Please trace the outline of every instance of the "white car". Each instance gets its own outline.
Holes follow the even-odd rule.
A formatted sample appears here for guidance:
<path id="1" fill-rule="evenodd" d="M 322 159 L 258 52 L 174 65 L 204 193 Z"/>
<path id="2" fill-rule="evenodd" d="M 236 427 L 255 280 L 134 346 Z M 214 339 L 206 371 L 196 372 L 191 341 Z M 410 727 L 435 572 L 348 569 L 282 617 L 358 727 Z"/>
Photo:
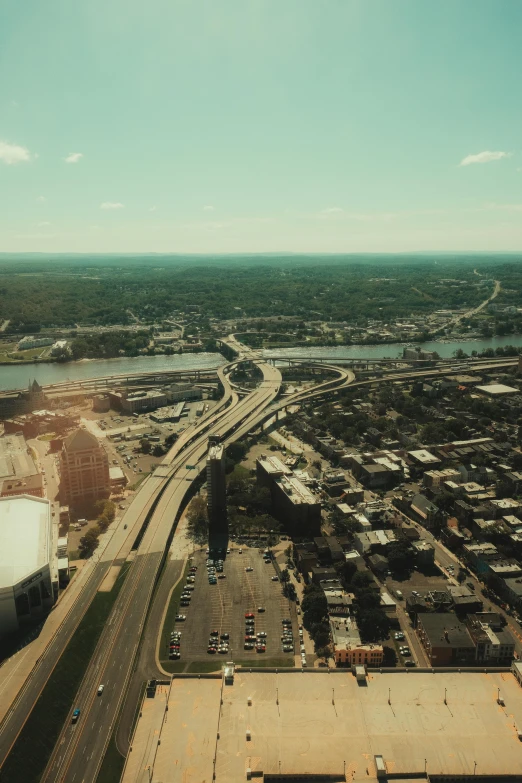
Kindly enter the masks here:
<path id="1" fill-rule="evenodd" d="M 100 696 L 101 696 L 104 690 L 104 685 L 102 684 L 100 684 L 97 690 L 97 695 Z"/>

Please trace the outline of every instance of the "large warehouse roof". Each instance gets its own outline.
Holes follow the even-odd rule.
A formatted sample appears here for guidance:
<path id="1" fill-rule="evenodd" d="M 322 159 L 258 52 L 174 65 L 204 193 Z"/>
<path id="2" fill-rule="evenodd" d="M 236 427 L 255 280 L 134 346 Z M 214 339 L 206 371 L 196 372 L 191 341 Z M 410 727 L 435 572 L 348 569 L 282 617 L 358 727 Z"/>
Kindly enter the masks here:
<path id="1" fill-rule="evenodd" d="M 15 497 L 0 498 L 0 588 L 8 587 L 17 584 L 26 576 L 49 563 L 50 557 L 51 523 L 50 504 L 48 500 L 23 495 Z"/>
<path id="2" fill-rule="evenodd" d="M 246 770 L 251 768 L 253 781 L 264 776 L 279 780 L 286 776 L 301 779 L 326 776 L 336 780 L 377 781 L 380 765 L 395 776 L 426 781 L 427 775 L 471 780 L 474 774 L 490 781 L 503 775 L 522 780 L 522 756 L 518 732 L 522 726 L 522 689 L 512 672 L 461 671 L 457 672 L 406 671 L 389 673 L 369 672 L 365 686 L 361 686 L 349 670 L 289 672 L 281 669 L 277 673 L 236 671 L 233 684 L 222 686 L 220 679 L 173 679 L 171 686 L 160 686 L 155 698 L 145 698 L 123 777 L 123 783 L 150 780 L 155 783 L 214 781 L 218 783 L 238 783 L 247 779 Z M 165 703 L 169 711 L 165 721 Z M 504 703 L 497 703 L 499 694 Z"/>

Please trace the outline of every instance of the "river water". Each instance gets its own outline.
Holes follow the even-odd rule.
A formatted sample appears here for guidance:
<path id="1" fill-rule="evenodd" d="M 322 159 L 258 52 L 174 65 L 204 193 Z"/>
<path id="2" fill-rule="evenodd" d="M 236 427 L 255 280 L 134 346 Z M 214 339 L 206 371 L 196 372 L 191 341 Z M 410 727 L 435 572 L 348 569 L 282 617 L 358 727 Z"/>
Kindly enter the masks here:
<path id="1" fill-rule="evenodd" d="M 104 378 L 116 375 L 146 372 L 177 371 L 197 369 L 214 369 L 227 362 L 221 354 L 204 352 L 168 356 L 164 355 L 114 358 L 61 363 L 49 363 L 0 366 L 0 390 L 26 388 L 30 380 L 36 379 L 41 385 L 50 385 L 69 380 L 74 381 L 92 378 Z"/>
<path id="2" fill-rule="evenodd" d="M 327 347 L 304 347 L 273 349 L 263 351 L 264 356 L 268 358 L 274 356 L 291 358 L 296 356 L 305 357 L 329 358 L 333 360 L 367 358 L 379 359 L 384 358 L 396 358 L 401 357 L 405 344 L 392 343 L 376 345 L 362 345 Z M 452 358 L 455 350 L 460 348 L 469 356 L 473 350 L 480 352 L 489 348 L 495 349 L 509 345 L 516 346 L 522 346 L 522 335 L 512 336 L 499 337 L 488 339 L 481 339 L 458 342 L 427 342 L 419 346 L 424 350 L 437 352 L 441 358 Z"/>
<path id="3" fill-rule="evenodd" d="M 103 378 L 128 373 L 154 372 L 199 369 L 214 369 L 226 362 L 222 355 L 214 353 L 198 353 L 193 354 L 128 357 L 61 363 L 10 365 L 0 365 L 0 390 L 26 388 L 30 380 L 36 379 L 41 385 L 49 385 L 69 380 L 73 381 L 94 378 Z M 290 357 L 297 356 L 313 356 L 338 361 L 344 358 L 396 358 L 402 355 L 404 344 L 393 344 L 340 346 L 334 347 L 303 347 L 265 350 L 262 354 L 268 358 L 272 356 Z M 486 349 L 509 345 L 522 346 L 522 335 L 456 342 L 430 342 L 422 345 L 423 349 L 437 351 L 442 358 L 451 358 L 455 349 L 462 348 L 468 355 L 474 350 L 480 352 Z"/>

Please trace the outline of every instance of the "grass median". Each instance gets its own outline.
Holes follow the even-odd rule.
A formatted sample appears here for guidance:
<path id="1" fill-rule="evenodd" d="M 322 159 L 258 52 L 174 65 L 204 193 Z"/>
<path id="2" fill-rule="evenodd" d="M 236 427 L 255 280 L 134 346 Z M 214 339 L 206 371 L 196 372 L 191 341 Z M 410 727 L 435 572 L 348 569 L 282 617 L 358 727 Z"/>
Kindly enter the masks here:
<path id="1" fill-rule="evenodd" d="M 188 572 L 189 566 L 188 561 L 183 573 L 178 583 L 172 592 L 170 597 L 169 606 L 166 613 L 161 635 L 159 657 L 162 668 L 166 671 L 171 673 L 182 670 L 186 664 L 168 659 L 170 633 L 175 626 L 179 626 L 179 630 L 183 631 L 183 623 L 175 624 L 175 618 L 178 613 L 181 594 L 183 590 Z"/>
<path id="2" fill-rule="evenodd" d="M 73 705 L 79 688 L 91 658 L 123 583 L 130 564 L 125 563 L 122 568 L 111 591 L 106 593 L 97 593 L 94 598 L 46 684 L 3 766 L 0 771 L 0 782 L 5 783 L 20 781 L 27 783 L 39 783 L 62 728 Z"/>

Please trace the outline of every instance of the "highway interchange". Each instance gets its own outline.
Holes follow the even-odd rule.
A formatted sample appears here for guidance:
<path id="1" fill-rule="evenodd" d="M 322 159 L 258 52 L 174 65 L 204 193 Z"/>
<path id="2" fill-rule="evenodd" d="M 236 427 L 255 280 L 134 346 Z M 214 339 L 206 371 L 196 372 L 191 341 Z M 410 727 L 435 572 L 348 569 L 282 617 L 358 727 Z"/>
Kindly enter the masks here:
<path id="1" fill-rule="evenodd" d="M 338 376 L 313 388 L 275 401 L 281 386 L 281 372 L 230 336 L 225 342 L 236 352 L 239 361 L 253 361 L 263 373 L 263 381 L 253 390 L 242 398 L 228 378 L 237 360 L 217 369 L 224 391 L 223 399 L 197 425 L 183 433 L 153 475 L 145 481 L 124 516 L 126 531 L 121 523 L 94 568 L 86 585 L 0 727 L 0 763 L 3 763 L 60 656 L 110 568 L 113 564 L 122 565 L 139 533 L 146 523 L 146 528 L 112 611 L 87 670 L 73 706 L 82 709 L 78 722 L 73 725 L 69 715 L 41 781 L 95 781 L 125 696 L 155 586 L 162 568 L 177 518 L 193 482 L 204 469 L 209 435 L 217 435 L 224 441 L 239 438 L 279 410 L 314 397 L 327 395 L 355 382 L 353 371 L 330 367 Z M 386 379 L 393 380 L 450 373 L 467 369 L 465 363 L 449 364 L 441 368 L 396 372 L 386 375 Z M 473 362 L 473 368 L 507 366 L 513 361 Z M 103 697 L 97 697 L 97 688 L 102 682 L 105 687 Z M 353 385 L 368 385 L 377 381 L 368 378 Z"/>

